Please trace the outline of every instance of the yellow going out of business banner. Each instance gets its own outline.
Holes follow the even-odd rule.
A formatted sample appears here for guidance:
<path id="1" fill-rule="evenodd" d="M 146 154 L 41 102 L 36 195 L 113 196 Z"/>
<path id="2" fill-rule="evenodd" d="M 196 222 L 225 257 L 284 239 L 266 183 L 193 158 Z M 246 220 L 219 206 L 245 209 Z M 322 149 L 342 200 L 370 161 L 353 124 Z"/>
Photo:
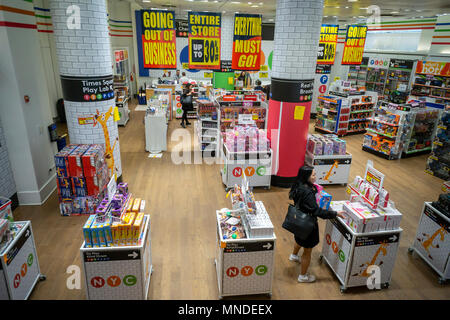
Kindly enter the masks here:
<path id="1" fill-rule="evenodd" d="M 221 13 L 199 12 L 189 12 L 188 16 L 189 28 L 188 40 L 189 42 L 189 69 L 220 69 L 220 51 L 221 29 Z"/>
<path id="2" fill-rule="evenodd" d="M 341 64 L 344 65 L 360 65 L 362 61 L 365 43 L 367 32 L 367 26 L 354 25 L 350 25 L 347 29 L 346 39 L 345 42 Z"/>
<path id="3" fill-rule="evenodd" d="M 142 44 L 144 68 L 161 69 L 176 69 L 177 65 L 175 27 L 175 14 L 173 11 L 157 10 L 142 10 Z"/>
<path id="4" fill-rule="evenodd" d="M 317 64 L 334 64 L 336 49 L 338 33 L 338 25 L 323 24 L 321 27 L 319 46 L 317 60 Z"/>

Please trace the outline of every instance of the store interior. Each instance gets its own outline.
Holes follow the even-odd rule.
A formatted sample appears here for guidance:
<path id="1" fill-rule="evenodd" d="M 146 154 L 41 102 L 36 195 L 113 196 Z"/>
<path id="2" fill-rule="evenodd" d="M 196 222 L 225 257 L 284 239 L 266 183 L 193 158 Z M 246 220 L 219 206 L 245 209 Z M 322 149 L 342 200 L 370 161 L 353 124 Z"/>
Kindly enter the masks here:
<path id="1" fill-rule="evenodd" d="M 0 74 L 0 97 L 0 256 L 0 299 L 61 300 L 135 299 L 168 300 L 264 299 L 281 300 L 375 299 L 380 300 L 450 300 L 450 215 L 448 211 L 450 182 L 449 137 L 450 117 L 450 5 L 445 1 L 287 0 L 255 2 L 178 0 L 170 3 L 158 0 L 53 1 L 49 0 L 19 1 L 0 0 L 0 42 Z M 317 206 L 341 212 L 346 218 L 318 219 L 320 242 L 313 250 L 308 273 L 316 275 L 315 283 L 299 283 L 302 264 L 289 260 L 295 241 L 284 225 L 291 187 L 301 165 L 313 166 L 322 190 L 317 195 Z M 254 53 L 236 52 L 239 41 L 250 41 L 257 35 L 256 63 L 235 67 Z M 370 289 L 366 267 L 381 267 L 381 288 Z M 214 47 L 202 61 L 193 48 L 203 39 Z M 192 109 L 185 109 L 186 83 L 191 83 Z M 194 27 L 207 29 L 204 39 L 190 35 Z M 162 19 L 158 28 L 152 27 L 152 12 Z M 156 28 L 165 38 L 162 42 L 151 38 Z M 151 55 L 162 47 L 170 59 Z M 240 18 L 254 34 L 239 29 Z M 184 112 L 190 125 L 181 125 Z M 296 27 L 290 21 L 304 21 Z M 81 8 L 78 18 L 75 3 Z"/>

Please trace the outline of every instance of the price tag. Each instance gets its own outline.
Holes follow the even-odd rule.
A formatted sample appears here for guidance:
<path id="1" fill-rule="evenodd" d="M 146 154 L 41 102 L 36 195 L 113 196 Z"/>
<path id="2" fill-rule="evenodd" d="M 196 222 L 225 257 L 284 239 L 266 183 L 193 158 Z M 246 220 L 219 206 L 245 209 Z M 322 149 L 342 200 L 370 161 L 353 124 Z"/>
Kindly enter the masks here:
<path id="1" fill-rule="evenodd" d="M 253 124 L 254 124 L 254 122 L 252 118 L 252 114 L 239 114 L 238 123 L 243 125 L 248 124 L 246 125 Z"/>
<path id="2" fill-rule="evenodd" d="M 328 115 L 329 110 L 325 108 L 322 109 L 322 114 L 324 115 Z"/>

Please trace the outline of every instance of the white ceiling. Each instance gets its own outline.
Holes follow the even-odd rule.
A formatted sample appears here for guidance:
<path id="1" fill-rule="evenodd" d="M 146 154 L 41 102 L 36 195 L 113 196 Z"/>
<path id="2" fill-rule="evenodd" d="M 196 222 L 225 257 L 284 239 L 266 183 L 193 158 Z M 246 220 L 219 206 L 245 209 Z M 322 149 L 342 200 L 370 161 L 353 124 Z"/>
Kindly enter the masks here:
<path id="1" fill-rule="evenodd" d="M 396 1 L 388 0 L 324 0 L 324 21 L 348 23 L 361 22 L 361 20 L 370 15 L 367 11 L 368 6 L 377 5 L 380 9 L 382 18 L 423 18 L 436 16 L 438 14 L 450 14 L 450 0 L 398 0 Z M 238 0 L 150 0 L 148 3 L 143 0 L 127 0 L 136 3 L 145 8 L 165 8 L 176 11 L 176 17 L 180 19 L 187 18 L 187 13 L 189 10 L 198 11 L 222 12 L 224 14 L 234 14 L 235 12 L 248 13 L 257 13 L 263 15 L 263 22 L 273 22 L 275 17 L 276 5 L 276 0 L 252 0 L 248 1 Z"/>

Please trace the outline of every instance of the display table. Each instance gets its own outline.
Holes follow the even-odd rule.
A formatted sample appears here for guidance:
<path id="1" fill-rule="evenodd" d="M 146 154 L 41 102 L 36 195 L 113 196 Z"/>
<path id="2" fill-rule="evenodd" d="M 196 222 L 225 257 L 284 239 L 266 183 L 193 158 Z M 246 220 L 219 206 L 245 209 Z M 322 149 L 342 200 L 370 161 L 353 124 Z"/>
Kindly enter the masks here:
<path id="1" fill-rule="evenodd" d="M 317 179 L 317 184 L 347 184 L 349 176 L 352 159 L 352 155 L 348 153 L 345 155 L 314 155 L 308 151 L 307 151 L 305 155 L 305 160 L 306 164 L 314 167 L 316 173 Z"/>
<path id="2" fill-rule="evenodd" d="M 356 233 L 340 218 L 327 220 L 324 236 L 323 246 L 320 260 L 325 260 L 337 277 L 341 284 L 341 292 L 345 292 L 347 288 L 351 287 L 366 286 L 369 278 L 373 272 L 369 267 L 373 265 L 379 267 L 380 271 L 380 283 L 383 288 L 387 288 L 389 285 L 399 245 L 400 236 L 402 232 L 401 228 L 390 230 L 362 233 Z M 343 201 L 331 203 L 334 210 L 342 210 L 338 207 L 342 205 Z"/>
<path id="3" fill-rule="evenodd" d="M 225 185 L 227 190 L 241 182 L 243 173 L 246 175 L 250 187 L 256 187 L 261 186 L 269 189 L 271 183 L 272 161 L 272 150 L 249 152 L 251 151 L 241 152 L 231 152 L 224 143 L 222 149 L 223 167 L 221 171 L 223 184 Z"/>
<path id="4" fill-rule="evenodd" d="M 254 220 L 258 220 L 258 215 L 260 215 L 260 221 L 267 221 L 268 217 L 262 202 L 257 202 L 257 214 L 245 223 L 247 238 L 237 239 L 224 239 L 221 226 L 219 210 L 216 212 L 217 222 L 217 226 L 216 239 L 217 243 L 215 263 L 218 281 L 219 297 L 258 294 L 267 294 L 271 297 L 274 268 L 275 245 L 276 237 L 273 231 L 273 226 L 269 220 L 270 224 L 262 222 L 258 227 Z M 263 229 L 272 231 L 270 237 Z M 258 229 L 264 232 L 257 232 L 256 229 Z M 250 228 L 255 230 L 248 232 Z M 253 238 L 247 237 L 251 234 Z"/>
<path id="5" fill-rule="evenodd" d="M 150 215 L 145 215 L 146 221 L 140 237 L 139 244 L 135 246 L 122 246 L 98 248 L 85 248 L 84 242 L 80 249 L 81 259 L 84 272 L 86 288 L 86 296 L 88 300 L 123 300 L 127 299 L 136 300 L 142 300 L 147 299 L 151 275 L 153 271 L 151 252 Z"/>
<path id="6" fill-rule="evenodd" d="M 144 119 L 145 129 L 145 150 L 154 153 L 159 153 L 167 150 L 167 118 L 165 112 L 156 112 L 155 114 L 151 114 L 147 113 Z"/>
<path id="7" fill-rule="evenodd" d="M 116 102 L 116 106 L 118 107 L 118 111 L 120 116 L 120 118 L 118 122 L 118 125 L 125 126 L 129 120 L 129 114 L 130 112 L 128 106 L 128 102 L 129 98 L 127 97 L 122 97 L 122 101 L 120 102 Z"/>
<path id="8" fill-rule="evenodd" d="M 30 221 L 24 221 L 20 222 L 12 222 L 13 225 L 22 227 L 14 239 L 11 242 L 0 254 L 0 300 L 24 300 L 28 298 L 36 284 L 39 280 L 46 280 L 45 276 L 41 274 L 38 260 L 34 238 Z"/>
<path id="9" fill-rule="evenodd" d="M 444 284 L 450 277 L 450 219 L 438 210 L 433 207 L 430 202 L 425 202 L 420 219 L 415 239 L 412 247 L 407 250 L 411 253 L 415 252 L 419 256 L 440 276 L 439 283 Z"/>

